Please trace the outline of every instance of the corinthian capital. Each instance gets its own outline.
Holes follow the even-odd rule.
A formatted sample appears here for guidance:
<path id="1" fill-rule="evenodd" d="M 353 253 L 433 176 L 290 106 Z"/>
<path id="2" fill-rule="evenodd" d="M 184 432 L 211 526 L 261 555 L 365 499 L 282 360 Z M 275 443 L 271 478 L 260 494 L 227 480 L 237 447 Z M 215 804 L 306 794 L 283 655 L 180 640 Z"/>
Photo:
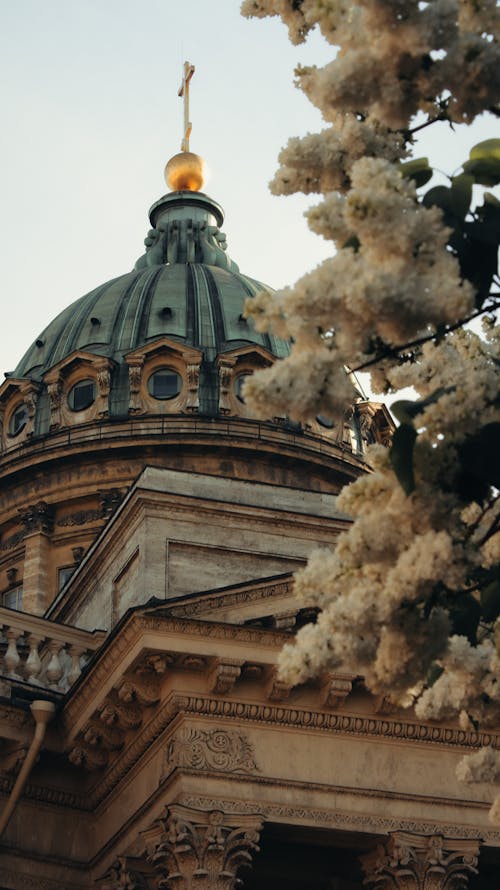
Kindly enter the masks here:
<path id="1" fill-rule="evenodd" d="M 467 890 L 469 878 L 477 872 L 479 842 L 459 839 L 448 839 L 439 835 L 423 836 L 400 831 L 393 833 L 385 843 L 378 846 L 374 852 L 362 857 L 361 861 L 365 874 L 364 882 L 373 890 Z"/>
<path id="2" fill-rule="evenodd" d="M 148 853 L 148 858 L 159 878 L 158 888 L 185 890 L 234 890 L 238 882 L 237 874 L 242 867 L 251 865 L 252 855 L 259 850 L 258 843 L 262 820 L 258 815 L 227 815 L 219 811 L 199 811 L 174 804 L 143 836 Z"/>

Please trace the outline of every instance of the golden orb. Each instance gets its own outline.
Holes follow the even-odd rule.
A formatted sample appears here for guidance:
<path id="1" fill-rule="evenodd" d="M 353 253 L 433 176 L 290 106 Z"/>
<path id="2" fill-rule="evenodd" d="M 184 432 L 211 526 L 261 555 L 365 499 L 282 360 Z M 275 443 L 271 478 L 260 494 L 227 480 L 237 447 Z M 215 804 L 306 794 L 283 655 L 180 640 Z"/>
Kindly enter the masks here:
<path id="1" fill-rule="evenodd" d="M 203 159 L 195 153 L 185 151 L 177 154 L 170 159 L 166 165 L 164 174 L 167 185 L 174 191 L 181 190 L 185 190 L 196 191 L 200 190 L 203 184 Z"/>

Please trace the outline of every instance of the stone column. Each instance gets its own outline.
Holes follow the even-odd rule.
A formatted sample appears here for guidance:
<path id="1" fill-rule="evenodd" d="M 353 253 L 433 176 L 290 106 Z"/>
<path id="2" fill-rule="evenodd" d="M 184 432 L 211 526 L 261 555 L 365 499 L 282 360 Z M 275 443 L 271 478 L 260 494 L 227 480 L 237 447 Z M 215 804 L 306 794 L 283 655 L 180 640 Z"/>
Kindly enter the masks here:
<path id="1" fill-rule="evenodd" d="M 258 842 L 263 819 L 257 815 L 228 815 L 219 811 L 200 811 L 173 804 L 167 811 L 149 830 L 143 833 L 149 860 L 159 878 L 157 886 L 169 890 L 232 890 L 239 884 L 237 875 L 241 867 L 251 866 L 252 854 L 259 851 Z"/>
<path id="2" fill-rule="evenodd" d="M 439 835 L 424 836 L 398 831 L 391 834 L 387 841 L 377 847 L 375 851 L 361 858 L 361 862 L 365 875 L 364 883 L 374 890 L 467 890 L 470 876 L 477 874 L 479 841 L 445 838 Z"/>

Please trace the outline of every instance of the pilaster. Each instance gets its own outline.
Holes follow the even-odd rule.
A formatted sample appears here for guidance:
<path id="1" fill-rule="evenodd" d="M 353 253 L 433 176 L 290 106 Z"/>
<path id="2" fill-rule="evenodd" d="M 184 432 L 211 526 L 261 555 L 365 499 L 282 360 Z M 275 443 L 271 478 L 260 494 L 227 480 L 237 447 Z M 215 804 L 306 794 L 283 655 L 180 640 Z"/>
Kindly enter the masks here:
<path id="1" fill-rule="evenodd" d="M 50 541 L 49 536 L 53 529 L 53 508 L 44 501 L 30 507 L 20 515 L 26 530 L 24 539 L 25 549 L 23 584 L 23 611 L 38 615 L 44 614 L 47 604 L 47 592 L 49 588 L 48 580 Z"/>

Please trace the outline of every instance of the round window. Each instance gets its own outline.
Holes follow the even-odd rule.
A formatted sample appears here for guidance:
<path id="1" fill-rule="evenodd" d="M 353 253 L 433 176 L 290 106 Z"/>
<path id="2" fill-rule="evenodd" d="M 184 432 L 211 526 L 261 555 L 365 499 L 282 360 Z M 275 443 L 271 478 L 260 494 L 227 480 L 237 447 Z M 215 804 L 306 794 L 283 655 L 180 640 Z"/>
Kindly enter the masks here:
<path id="1" fill-rule="evenodd" d="M 245 381 L 249 378 L 250 374 L 241 374 L 236 378 L 234 387 L 236 396 L 240 402 L 244 403 L 245 401 L 243 395 L 243 389 Z"/>
<path id="2" fill-rule="evenodd" d="M 9 434 L 12 436 L 17 436 L 24 428 L 28 422 L 29 416 L 28 407 L 24 402 L 15 409 L 10 418 L 9 425 Z"/>
<path id="3" fill-rule="evenodd" d="M 182 379 L 180 375 L 172 369 L 166 368 L 160 368 L 153 373 L 149 378 L 148 383 L 148 390 L 151 396 L 159 400 L 166 400 L 174 398 L 180 393 L 182 386 Z"/>
<path id="4" fill-rule="evenodd" d="M 80 411 L 86 409 L 94 402 L 96 395 L 96 388 L 95 381 L 91 379 L 84 379 L 75 384 L 71 389 L 68 396 L 68 401 L 70 408 L 74 411 Z"/>

